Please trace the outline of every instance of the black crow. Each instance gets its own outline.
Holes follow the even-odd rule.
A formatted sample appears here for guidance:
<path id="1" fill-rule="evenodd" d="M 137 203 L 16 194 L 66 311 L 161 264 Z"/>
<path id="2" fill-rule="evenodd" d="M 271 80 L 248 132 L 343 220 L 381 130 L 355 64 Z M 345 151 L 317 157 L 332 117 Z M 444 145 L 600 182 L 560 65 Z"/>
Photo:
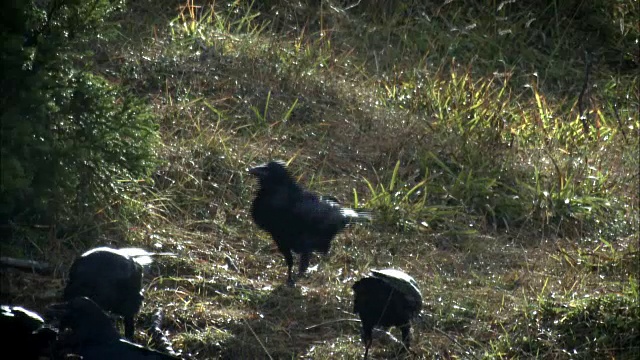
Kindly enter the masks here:
<path id="1" fill-rule="evenodd" d="M 392 269 L 372 270 L 370 275 L 359 280 L 353 285 L 354 295 L 354 313 L 358 314 L 362 322 L 362 339 L 365 345 L 365 360 L 372 342 L 372 332 L 374 327 L 387 328 L 393 326 L 399 327 L 402 332 L 402 337 L 405 347 L 409 349 L 411 320 L 418 315 L 422 307 L 422 297 L 415 281 L 412 277 L 401 271 Z"/>
<path id="2" fill-rule="evenodd" d="M 58 319 L 61 334 L 59 342 L 59 351 L 69 356 L 79 356 L 83 359 L 92 360 L 141 360 L 145 359 L 168 360 L 175 360 L 179 358 L 177 357 L 150 349 L 121 338 L 110 317 L 93 301 L 86 297 L 78 297 L 63 303 L 51 305 L 49 309 L 50 313 Z"/>
<path id="3" fill-rule="evenodd" d="M 292 251 L 300 255 L 299 275 L 303 274 L 309 266 L 310 256 L 312 252 L 328 253 L 333 237 L 351 222 L 369 221 L 371 217 L 369 213 L 342 207 L 330 197 L 325 196 L 321 197 L 316 194 L 304 190 L 291 176 L 282 161 L 271 161 L 265 164 L 251 168 L 248 172 L 257 177 L 259 182 L 259 189 L 252 204 L 251 213 L 254 222 L 262 229 L 271 234 L 279 250 L 284 256 L 288 269 L 287 283 L 292 286 L 294 282 L 292 275 L 293 259 Z"/>
<path id="4" fill-rule="evenodd" d="M 34 312 L 18 306 L 1 305 L 0 318 L 0 328 L 3 346 L 1 351 L 13 358 L 18 358 L 28 360 L 36 360 L 43 356 L 48 357 L 52 355 L 52 347 L 56 340 L 58 331 L 46 325 L 42 317 L 38 314 Z"/>
<path id="5" fill-rule="evenodd" d="M 105 310 L 124 317 L 125 337 L 129 339 L 133 339 L 134 329 L 134 318 L 140 309 L 143 301 L 142 286 L 142 280 L 143 266 L 150 264 L 152 260 L 151 256 L 160 255 L 174 255 L 165 253 L 150 253 L 140 248 L 130 248 L 114 249 L 106 247 L 99 247 L 86 252 L 74 261 L 69 272 L 69 278 L 63 296 L 63 301 L 69 301 L 77 297 L 85 296 L 90 298 Z"/>

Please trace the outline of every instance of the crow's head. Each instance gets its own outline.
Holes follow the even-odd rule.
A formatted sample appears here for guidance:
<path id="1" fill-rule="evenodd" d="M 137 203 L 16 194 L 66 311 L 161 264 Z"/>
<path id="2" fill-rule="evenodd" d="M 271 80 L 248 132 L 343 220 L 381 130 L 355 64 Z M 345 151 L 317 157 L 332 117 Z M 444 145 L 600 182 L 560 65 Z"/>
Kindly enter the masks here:
<path id="1" fill-rule="evenodd" d="M 253 175 L 257 177 L 261 184 L 276 183 L 286 182 L 291 179 L 286 166 L 285 162 L 278 160 L 273 160 L 269 162 L 249 169 L 249 174 Z"/>

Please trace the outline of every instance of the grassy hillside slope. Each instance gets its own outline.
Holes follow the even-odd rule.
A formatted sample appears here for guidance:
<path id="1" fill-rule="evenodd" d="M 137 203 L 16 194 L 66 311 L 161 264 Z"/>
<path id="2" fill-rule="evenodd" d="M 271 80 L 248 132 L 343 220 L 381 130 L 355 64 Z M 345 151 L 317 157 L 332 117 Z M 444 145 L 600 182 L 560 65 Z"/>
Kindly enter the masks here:
<path id="1" fill-rule="evenodd" d="M 592 359 L 631 359 L 640 354 L 639 253 L 639 163 L 638 4 L 634 1 L 549 1 L 533 6 L 524 2 L 462 1 L 234 1 L 198 2 L 145 0 L 130 2 L 128 10 L 111 19 L 120 29 L 115 40 L 91 43 L 96 73 L 126 87 L 151 106 L 161 130 L 160 167 L 121 203 L 104 206 L 121 209 L 116 216 L 107 211 L 92 228 L 59 235 L 30 228 L 17 231 L 16 240 L 33 257 L 56 265 L 54 277 L 10 272 L 2 274 L 2 299 L 41 308 L 59 294 L 71 258 L 93 245 L 136 246 L 179 253 L 178 259 L 161 259 L 146 276 L 146 299 L 139 323 L 144 324 L 158 306 L 165 308 L 165 326 L 175 349 L 192 359 L 312 358 L 316 359 L 357 358 L 363 354 L 358 322 L 353 321 L 351 284 L 371 268 L 398 267 L 415 277 L 425 298 L 422 314 L 413 327 L 412 357 L 430 359 Z M 344 204 L 372 208 L 376 220 L 369 226 L 353 227 L 336 238 L 329 258 L 314 257 L 316 268 L 294 288 L 284 287 L 286 266 L 268 235 L 258 230 L 247 214 L 256 184 L 245 169 L 272 158 L 291 160 L 290 169 L 308 189 L 338 197 Z M 374 340 L 372 358 L 395 358 L 402 347 L 386 335 Z M 136 338 L 143 343 L 148 337 L 140 330 Z"/>

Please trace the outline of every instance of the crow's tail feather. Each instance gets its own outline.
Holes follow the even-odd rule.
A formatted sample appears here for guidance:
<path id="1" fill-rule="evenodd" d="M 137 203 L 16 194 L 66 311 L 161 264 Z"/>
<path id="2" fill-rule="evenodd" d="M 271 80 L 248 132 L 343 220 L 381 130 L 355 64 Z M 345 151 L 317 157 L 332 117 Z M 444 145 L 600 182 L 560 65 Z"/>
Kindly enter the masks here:
<path id="1" fill-rule="evenodd" d="M 154 257 L 163 256 L 172 256 L 174 257 L 178 255 L 171 253 L 165 252 L 159 253 L 149 252 L 143 249 L 137 248 L 121 248 L 117 251 L 125 256 L 131 257 L 135 262 L 142 266 L 148 265 L 152 263 Z"/>
<path id="2" fill-rule="evenodd" d="M 341 212 L 346 219 L 348 224 L 355 223 L 368 223 L 373 220 L 373 216 L 370 210 L 363 209 L 341 208 Z"/>
<path id="3" fill-rule="evenodd" d="M 346 207 L 341 207 L 340 203 L 336 197 L 329 195 L 322 195 L 318 197 L 319 200 L 330 204 L 335 207 L 339 207 L 341 213 L 345 219 L 347 224 L 356 223 L 367 223 L 373 221 L 372 211 L 365 209 L 354 209 Z"/>

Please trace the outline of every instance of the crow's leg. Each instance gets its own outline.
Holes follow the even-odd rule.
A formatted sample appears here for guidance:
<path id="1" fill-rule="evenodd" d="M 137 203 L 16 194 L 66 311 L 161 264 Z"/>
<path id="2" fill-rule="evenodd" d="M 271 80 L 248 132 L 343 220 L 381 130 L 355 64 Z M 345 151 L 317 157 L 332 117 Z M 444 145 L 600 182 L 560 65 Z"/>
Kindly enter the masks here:
<path id="1" fill-rule="evenodd" d="M 410 345 L 410 330 L 411 326 L 409 322 L 406 324 L 402 325 L 401 324 L 400 329 L 402 333 L 402 340 L 406 350 L 408 350 Z"/>
<path id="2" fill-rule="evenodd" d="M 309 266 L 311 253 L 306 252 L 304 252 L 300 254 L 299 274 L 299 276 L 305 275 L 304 274 Z"/>
<path id="3" fill-rule="evenodd" d="M 362 325 L 361 337 L 365 345 L 365 349 L 364 360 L 368 359 L 368 353 L 372 343 L 373 337 L 372 333 L 373 329 L 373 325 L 363 322 Z"/>
<path id="4" fill-rule="evenodd" d="M 126 339 L 132 341 L 133 341 L 134 331 L 134 316 L 132 315 L 126 315 L 128 316 L 124 316 L 124 328 L 125 326 L 124 334 Z"/>
<path id="5" fill-rule="evenodd" d="M 285 258 L 285 261 L 287 265 L 288 269 L 287 285 L 292 286 L 296 285 L 292 275 L 293 259 L 293 254 L 292 254 L 290 249 L 280 249 Z"/>

